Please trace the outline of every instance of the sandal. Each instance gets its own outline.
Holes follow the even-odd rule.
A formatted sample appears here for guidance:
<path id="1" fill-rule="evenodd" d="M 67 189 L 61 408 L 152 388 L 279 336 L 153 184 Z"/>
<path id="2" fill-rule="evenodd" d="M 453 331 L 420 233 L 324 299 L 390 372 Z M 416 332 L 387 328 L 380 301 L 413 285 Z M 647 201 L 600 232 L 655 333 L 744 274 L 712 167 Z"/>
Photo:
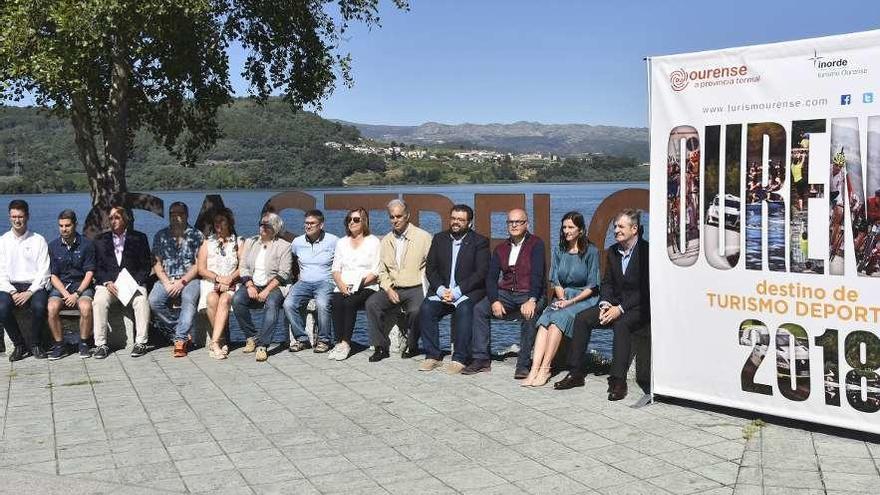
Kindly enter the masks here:
<path id="1" fill-rule="evenodd" d="M 227 355 L 219 345 L 219 343 L 211 341 L 209 348 L 209 356 L 215 359 L 219 360 L 226 359 Z"/>
<path id="2" fill-rule="evenodd" d="M 310 348 L 311 344 L 307 341 L 303 341 L 295 340 L 290 344 L 289 349 L 290 352 L 299 352 Z"/>

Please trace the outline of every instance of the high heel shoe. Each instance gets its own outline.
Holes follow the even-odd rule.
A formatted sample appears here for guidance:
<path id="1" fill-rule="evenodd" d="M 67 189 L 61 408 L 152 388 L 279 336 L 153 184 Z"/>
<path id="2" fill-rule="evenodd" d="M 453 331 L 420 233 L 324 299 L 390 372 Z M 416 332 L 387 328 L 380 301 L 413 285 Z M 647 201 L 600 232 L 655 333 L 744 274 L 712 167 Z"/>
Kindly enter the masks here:
<path id="1" fill-rule="evenodd" d="M 531 382 L 531 386 L 535 387 L 539 387 L 543 386 L 548 382 L 551 377 L 551 372 L 550 368 L 543 368 L 542 366 L 539 370 L 537 375 L 533 381 Z"/>
<path id="2" fill-rule="evenodd" d="M 521 387 L 530 387 L 534 386 L 534 382 L 537 377 L 537 375 L 530 372 L 529 374 L 520 384 Z"/>

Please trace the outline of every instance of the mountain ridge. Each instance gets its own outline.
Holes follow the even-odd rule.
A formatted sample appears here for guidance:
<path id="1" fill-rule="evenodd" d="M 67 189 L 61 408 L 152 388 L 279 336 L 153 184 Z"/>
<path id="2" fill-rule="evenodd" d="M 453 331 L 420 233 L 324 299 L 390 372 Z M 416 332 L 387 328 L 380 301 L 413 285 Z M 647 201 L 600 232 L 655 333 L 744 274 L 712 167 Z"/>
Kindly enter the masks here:
<path id="1" fill-rule="evenodd" d="M 466 123 L 458 124 L 447 124 L 429 121 L 417 126 L 405 126 L 374 124 L 364 124 L 336 119 L 337 122 L 356 127 L 363 137 L 383 142 L 402 141 L 408 144 L 431 145 L 460 145 L 491 149 L 504 152 L 527 153 L 533 152 L 563 155 L 573 155 L 595 153 L 625 156 L 647 161 L 649 155 L 648 146 L 648 129 L 644 127 L 631 127 L 570 123 L 566 124 L 549 124 L 527 121 L 519 121 L 508 124 L 499 123 L 479 124 Z"/>

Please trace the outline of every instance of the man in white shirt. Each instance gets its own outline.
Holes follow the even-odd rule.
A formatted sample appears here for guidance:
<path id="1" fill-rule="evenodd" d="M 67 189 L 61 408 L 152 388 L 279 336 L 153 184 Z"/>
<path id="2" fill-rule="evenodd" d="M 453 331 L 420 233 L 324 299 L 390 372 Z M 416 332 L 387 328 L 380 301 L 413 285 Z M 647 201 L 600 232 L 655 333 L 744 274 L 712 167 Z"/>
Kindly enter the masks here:
<path id="1" fill-rule="evenodd" d="M 9 216 L 12 229 L 0 237 L 0 319 L 15 347 L 9 358 L 10 362 L 20 360 L 32 354 L 36 359 L 44 359 L 46 355 L 40 346 L 41 337 L 47 320 L 48 294 L 47 290 L 50 273 L 50 262 L 47 243 L 41 235 L 29 231 L 27 227 L 29 212 L 28 204 L 22 200 L 14 200 L 9 203 Z M 23 336 L 13 312 L 17 308 L 25 308 L 29 303 L 32 315 L 32 323 L 29 343 Z M 0 346 L 4 345 L 1 333 L 0 335 Z"/>

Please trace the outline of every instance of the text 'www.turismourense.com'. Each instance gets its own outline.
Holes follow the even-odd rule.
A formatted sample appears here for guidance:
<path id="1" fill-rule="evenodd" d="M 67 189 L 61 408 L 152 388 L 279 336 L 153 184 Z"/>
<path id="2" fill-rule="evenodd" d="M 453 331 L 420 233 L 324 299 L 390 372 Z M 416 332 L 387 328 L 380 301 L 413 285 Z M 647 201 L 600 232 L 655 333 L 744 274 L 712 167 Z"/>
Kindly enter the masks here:
<path id="1" fill-rule="evenodd" d="M 805 108 L 808 107 L 823 107 L 828 105 L 828 98 L 805 98 L 797 100 L 778 100 L 755 103 L 747 103 L 725 104 L 720 105 L 703 107 L 703 114 L 724 113 L 733 113 L 745 111 L 775 110 Z"/>

